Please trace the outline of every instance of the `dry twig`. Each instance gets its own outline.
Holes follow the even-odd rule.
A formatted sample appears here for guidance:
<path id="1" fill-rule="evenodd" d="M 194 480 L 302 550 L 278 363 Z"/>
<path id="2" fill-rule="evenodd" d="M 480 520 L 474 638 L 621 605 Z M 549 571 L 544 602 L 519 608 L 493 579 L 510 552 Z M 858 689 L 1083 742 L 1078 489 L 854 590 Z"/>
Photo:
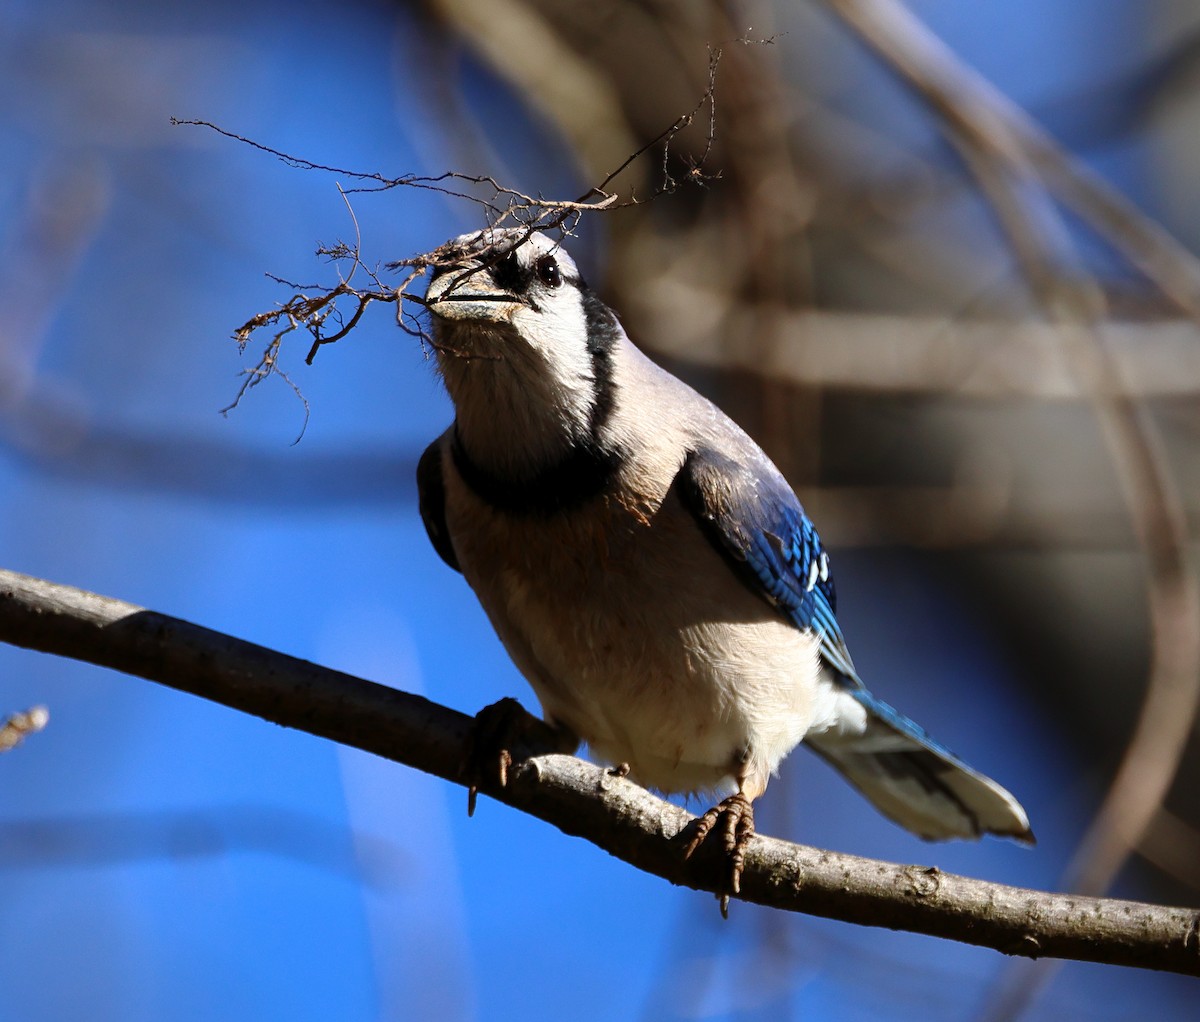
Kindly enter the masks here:
<path id="1" fill-rule="evenodd" d="M 398 304 L 397 321 L 404 330 L 432 347 L 434 342 L 417 319 L 404 310 L 405 299 L 423 307 L 425 300 L 407 290 L 430 269 L 452 265 L 463 253 L 453 242 L 386 265 L 388 271 L 409 271 L 397 287 L 383 283 L 379 271 L 363 261 L 361 235 L 349 195 L 403 188 L 430 190 L 481 206 L 489 229 L 515 225 L 527 232 L 550 231 L 571 235 L 585 214 L 635 206 L 673 193 L 685 184 L 701 185 L 711 179 L 703 169 L 714 145 L 716 125 L 715 88 L 721 50 L 709 50 L 707 87 L 696 106 L 622 161 L 600 182 L 572 201 L 532 195 L 500 183 L 494 176 L 447 171 L 437 175 L 405 175 L 394 177 L 318 163 L 276 149 L 203 120 L 171 119 L 172 125 L 203 127 L 274 157 L 294 168 L 330 173 L 360 183 L 352 188 L 337 184 L 355 229 L 355 242 L 319 246 L 316 254 L 338 267 L 339 282 L 334 286 L 315 285 L 303 287 L 273 276 L 276 281 L 293 288 L 293 296 L 272 309 L 254 315 L 233 332 L 242 352 L 261 329 L 275 330 L 255 365 L 245 370 L 243 383 L 223 414 L 232 411 L 249 391 L 273 375 L 283 379 L 304 403 L 306 427 L 310 408 L 299 388 L 279 365 L 283 339 L 299 329 L 308 332 L 311 342 L 304 362 L 311 365 L 319 348 L 342 339 L 358 326 L 365 311 L 373 302 Z M 630 166 L 654 151 L 659 153 L 659 182 L 647 198 L 639 198 L 633 190 L 624 196 L 608 189 Z M 672 170 L 676 139 L 706 107 L 709 121 L 703 149 L 697 158 L 684 158 L 685 173 L 677 178 Z M 352 283 L 359 273 L 369 280 L 364 288 Z M 482 197 L 458 186 L 475 186 L 484 190 Z M 348 316 L 338 305 L 344 298 L 352 304 Z"/>

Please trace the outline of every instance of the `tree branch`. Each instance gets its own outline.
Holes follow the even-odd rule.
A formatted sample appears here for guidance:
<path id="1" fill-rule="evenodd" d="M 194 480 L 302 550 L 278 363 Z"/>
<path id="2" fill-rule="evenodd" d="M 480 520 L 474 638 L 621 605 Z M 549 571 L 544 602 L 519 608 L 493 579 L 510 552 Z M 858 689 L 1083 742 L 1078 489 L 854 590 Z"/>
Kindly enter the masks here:
<path id="1" fill-rule="evenodd" d="M 825 0 L 936 110 L 988 201 L 1046 318 L 1060 329 L 1069 364 L 1090 398 L 1143 556 L 1152 641 L 1149 678 L 1133 733 L 1105 798 L 1067 870 L 1066 886 L 1092 894 L 1104 892 L 1149 829 L 1178 771 L 1200 706 L 1200 585 L 1192 562 L 1187 515 L 1156 424 L 1145 405 L 1118 389 L 1123 378 L 1105 340 L 1107 297 L 1075 250 L 1068 227 L 1049 196 L 1051 188 L 1078 177 L 1083 193 L 1100 202 L 1106 198 L 1089 180 L 1073 173 L 1073 162 L 945 47 L 899 0 Z M 1147 260 L 1144 239 L 1157 233 L 1136 230 L 1142 218 L 1123 209 L 1116 244 L 1195 319 L 1197 261 L 1180 247 Z M 1053 971 L 1017 968 L 1002 979 L 988 1019 L 1015 1019 L 1049 981 Z M 1114 222 L 1088 203 L 1080 211 L 1104 233 Z M 1080 191 L 1067 189 L 1067 202 Z"/>
<path id="2" fill-rule="evenodd" d="M 110 598 L 0 569 L 0 641 L 117 669 L 429 772 L 455 783 L 472 718 L 422 698 L 334 671 L 180 620 Z M 1014 955 L 1058 957 L 1200 975 L 1200 911 L 1045 893 L 946 874 L 935 868 L 880 862 L 757 836 L 750 845 L 741 898 L 767 906 L 953 939 Z M 680 885 L 716 893 L 723 885 L 724 855 L 715 842 L 705 846 L 688 862 L 680 855 L 692 815 L 601 768 L 567 755 L 536 755 L 511 769 L 506 789 L 483 789 L 499 800 L 586 839 L 628 863 Z"/>

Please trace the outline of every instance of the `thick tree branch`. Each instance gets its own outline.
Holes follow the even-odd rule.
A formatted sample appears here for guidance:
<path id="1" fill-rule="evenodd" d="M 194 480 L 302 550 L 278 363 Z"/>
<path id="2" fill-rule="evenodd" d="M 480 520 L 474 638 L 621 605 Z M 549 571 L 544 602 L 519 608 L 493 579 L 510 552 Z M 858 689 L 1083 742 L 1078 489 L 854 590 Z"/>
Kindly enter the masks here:
<path id="1" fill-rule="evenodd" d="M 145 678 L 462 783 L 458 768 L 471 718 L 427 700 L 325 668 L 177 619 L 103 596 L 0 569 L 0 639 L 19 646 L 75 658 Z M 953 939 L 1015 955 L 1058 957 L 1200 975 L 1200 912 L 1114 900 L 1058 895 L 995 884 L 948 874 L 931 867 L 897 865 L 756 837 L 747 856 L 742 898 L 768 906 Z M 610 772 L 570 756 L 540 755 L 519 764 L 509 775 L 509 787 L 488 794 L 593 843 L 637 867 L 675 883 L 714 893 L 722 887 L 724 871 L 722 851 L 712 843 L 687 862 L 680 853 L 692 815 Z"/>

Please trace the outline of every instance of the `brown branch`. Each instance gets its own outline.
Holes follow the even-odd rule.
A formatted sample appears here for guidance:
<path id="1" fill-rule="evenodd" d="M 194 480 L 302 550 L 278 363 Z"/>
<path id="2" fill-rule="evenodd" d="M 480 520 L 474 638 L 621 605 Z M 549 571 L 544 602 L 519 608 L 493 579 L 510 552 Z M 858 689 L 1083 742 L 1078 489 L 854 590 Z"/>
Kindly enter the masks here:
<path id="1" fill-rule="evenodd" d="M 972 133 L 988 129 L 998 130 L 1021 157 L 1031 162 L 1045 186 L 1107 240 L 1183 311 L 1200 321 L 1200 259 L 1109 184 L 1061 148 L 1031 117 L 993 86 L 956 60 L 898 0 L 823 0 L 826 4 L 913 86 L 952 129 Z"/>
<path id="2" fill-rule="evenodd" d="M 1048 319 L 1055 323 L 1083 389 L 1090 393 L 1146 563 L 1147 591 L 1154 641 L 1152 669 L 1141 717 L 1108 799 L 1073 871 L 1072 881 L 1087 891 L 1104 890 L 1151 821 L 1174 775 L 1200 702 L 1200 593 L 1190 557 L 1187 518 L 1156 428 L 1139 401 L 1123 385 L 1122 372 L 1105 340 L 1104 295 L 1074 254 L 1066 227 L 1045 192 L 1051 183 L 1043 180 L 1045 149 L 1056 148 L 965 66 L 896 0 L 826 0 L 942 117 L 992 206 Z M 1179 263 L 1180 274 L 1197 266 L 1190 255 Z M 1060 167 L 1074 171 L 1074 162 L 1058 152 Z"/>
<path id="3" fill-rule="evenodd" d="M 422 698 L 337 672 L 186 622 L 103 596 L 0 569 L 0 640 L 116 669 L 412 766 L 456 783 L 471 718 Z M 1200 911 L 1038 892 L 943 873 L 934 867 L 890 864 L 757 836 L 750 845 L 741 897 L 766 906 L 953 939 L 1014 955 L 1059 957 L 1200 975 Z M 724 887 L 723 852 L 713 843 L 686 862 L 680 852 L 693 816 L 608 771 L 567 755 L 538 755 L 517 763 L 504 790 L 484 789 L 499 800 L 586 839 L 632 865 L 675 883 L 715 893 Z"/>
<path id="4" fill-rule="evenodd" d="M 1048 194 L 1055 184 L 1078 180 L 1083 194 L 1096 195 L 1093 183 L 1075 174 L 1073 162 L 982 82 L 896 0 L 826 0 L 939 114 L 993 209 L 1047 318 L 1060 327 L 1067 355 L 1092 402 L 1143 556 L 1152 640 L 1150 671 L 1139 716 L 1117 774 L 1067 872 L 1066 886 L 1088 893 L 1104 892 L 1150 826 L 1176 773 L 1200 705 L 1200 590 L 1190 555 L 1188 526 L 1182 502 L 1155 424 L 1137 398 L 1122 393 L 1121 373 L 1104 340 L 1105 295 L 1074 253 L 1069 232 Z M 1195 316 L 1197 309 L 1184 282 L 1196 273 L 1195 259 L 1171 252 L 1151 266 L 1140 242 L 1155 233 L 1145 228 L 1134 234 L 1118 232 L 1111 240 L 1149 273 L 1162 290 Z M 1050 977 L 1044 969 L 1034 982 L 1023 970 L 1014 970 L 996 998 L 990 1018 L 1015 1019 Z M 1079 210 L 1102 230 L 1113 226 L 1098 210 Z M 1123 227 L 1143 227 L 1143 219 L 1127 212 Z"/>

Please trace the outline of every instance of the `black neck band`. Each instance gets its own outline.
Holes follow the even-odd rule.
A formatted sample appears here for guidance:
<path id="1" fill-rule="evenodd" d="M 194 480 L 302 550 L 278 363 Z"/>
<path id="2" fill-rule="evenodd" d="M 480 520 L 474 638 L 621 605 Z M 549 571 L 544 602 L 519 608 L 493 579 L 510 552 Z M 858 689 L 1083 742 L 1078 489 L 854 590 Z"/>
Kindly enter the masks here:
<path id="1" fill-rule="evenodd" d="M 616 472 L 620 461 L 619 452 L 603 449 L 591 443 L 576 446 L 561 460 L 527 478 L 514 478 L 493 473 L 474 462 L 465 450 L 455 428 L 451 449 L 454 464 L 465 483 L 479 498 L 493 507 L 513 514 L 546 516 L 575 508 L 603 492 Z"/>

